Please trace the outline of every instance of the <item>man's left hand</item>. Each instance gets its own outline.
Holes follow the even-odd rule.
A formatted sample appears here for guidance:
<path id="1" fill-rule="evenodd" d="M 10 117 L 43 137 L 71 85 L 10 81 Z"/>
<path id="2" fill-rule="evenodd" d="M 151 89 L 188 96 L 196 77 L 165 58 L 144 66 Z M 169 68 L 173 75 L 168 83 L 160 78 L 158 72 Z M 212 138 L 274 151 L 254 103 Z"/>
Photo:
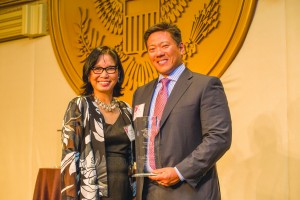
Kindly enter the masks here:
<path id="1" fill-rule="evenodd" d="M 180 181 L 180 179 L 177 174 L 175 169 L 171 167 L 167 167 L 165 168 L 157 169 L 152 171 L 152 173 L 157 174 L 156 176 L 149 176 L 149 179 L 159 182 L 157 183 L 164 186 L 170 186 L 174 185 Z"/>

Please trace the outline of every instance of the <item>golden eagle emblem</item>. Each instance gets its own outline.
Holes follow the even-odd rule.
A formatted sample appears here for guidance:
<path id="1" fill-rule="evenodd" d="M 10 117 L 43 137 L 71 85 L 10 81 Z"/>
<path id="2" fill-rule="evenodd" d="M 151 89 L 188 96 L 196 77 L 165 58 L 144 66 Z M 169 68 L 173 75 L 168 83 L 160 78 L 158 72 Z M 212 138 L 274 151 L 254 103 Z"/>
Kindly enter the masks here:
<path id="1" fill-rule="evenodd" d="M 175 23 L 181 28 L 186 51 L 184 55 L 184 60 L 187 66 L 193 70 L 201 73 L 219 76 L 225 71 L 232 59 L 225 64 L 222 62 L 222 68 L 217 69 L 222 56 L 224 56 L 229 44 L 236 33 L 238 27 L 238 23 L 243 14 L 245 8 L 250 9 L 253 13 L 255 1 L 237 1 L 236 5 L 218 0 L 115 0 L 94 0 L 90 1 L 66 0 L 68 3 L 57 0 L 50 0 L 50 31 L 54 48 L 61 53 L 56 54 L 64 73 L 74 89 L 77 93 L 81 85 L 80 79 L 82 66 L 85 59 L 92 49 L 99 45 L 108 45 L 116 48 L 122 60 L 125 72 L 125 96 L 130 94 L 138 87 L 148 82 L 157 77 L 157 72 L 151 65 L 148 59 L 146 48 L 143 39 L 143 34 L 148 28 L 156 23 L 164 21 L 168 22 Z M 239 39 L 244 38 L 245 34 L 245 30 L 240 33 Z M 60 13 L 60 20 L 56 18 L 56 13 Z M 234 47 L 239 48 L 240 43 Z M 247 17 L 251 16 L 248 11 Z M 246 24 L 249 26 L 249 19 Z"/>

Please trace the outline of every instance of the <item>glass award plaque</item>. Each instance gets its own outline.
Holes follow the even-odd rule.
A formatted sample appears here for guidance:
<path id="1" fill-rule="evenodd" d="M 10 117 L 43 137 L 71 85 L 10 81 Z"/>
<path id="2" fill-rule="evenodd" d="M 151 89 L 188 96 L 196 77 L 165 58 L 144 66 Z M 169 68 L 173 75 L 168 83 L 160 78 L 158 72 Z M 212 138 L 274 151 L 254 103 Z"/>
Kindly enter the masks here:
<path id="1" fill-rule="evenodd" d="M 154 117 L 144 116 L 142 117 L 137 117 L 134 122 L 135 138 L 136 161 L 136 173 L 132 176 L 135 177 L 142 177 L 153 176 L 157 175 L 148 171 L 146 167 L 147 163 L 147 158 L 148 140 L 151 133 L 151 125 L 156 124 L 156 128 L 158 126 L 159 122 L 157 117 Z"/>

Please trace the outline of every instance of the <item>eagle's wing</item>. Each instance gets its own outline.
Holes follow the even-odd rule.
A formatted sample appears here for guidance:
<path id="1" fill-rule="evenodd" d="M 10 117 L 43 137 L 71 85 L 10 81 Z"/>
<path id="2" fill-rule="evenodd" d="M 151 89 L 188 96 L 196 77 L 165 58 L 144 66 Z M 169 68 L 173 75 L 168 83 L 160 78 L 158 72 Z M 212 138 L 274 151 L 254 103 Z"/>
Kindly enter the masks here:
<path id="1" fill-rule="evenodd" d="M 191 0 L 160 0 L 161 4 L 161 8 L 160 12 L 161 16 L 161 21 L 172 23 L 175 23 L 178 17 L 180 17 L 184 10 L 184 8 L 188 6 L 188 2 Z"/>
<path id="2" fill-rule="evenodd" d="M 119 35 L 122 34 L 123 28 L 122 24 L 123 22 L 123 4 L 121 1 L 117 0 L 95 0 L 95 7 L 99 18 L 104 25 L 104 26 L 110 33 Z"/>

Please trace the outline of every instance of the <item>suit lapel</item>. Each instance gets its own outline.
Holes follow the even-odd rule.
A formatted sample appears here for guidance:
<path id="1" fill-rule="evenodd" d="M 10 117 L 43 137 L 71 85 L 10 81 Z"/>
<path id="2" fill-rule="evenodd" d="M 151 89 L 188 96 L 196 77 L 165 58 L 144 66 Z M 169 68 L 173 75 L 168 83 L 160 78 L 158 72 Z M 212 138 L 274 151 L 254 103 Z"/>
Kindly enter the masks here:
<path id="1" fill-rule="evenodd" d="M 161 127 L 164 124 L 170 113 L 176 104 L 188 88 L 192 82 L 192 75 L 190 70 L 186 68 L 181 75 L 177 81 L 169 97 L 166 105 L 163 112 L 161 120 Z"/>
<path id="2" fill-rule="evenodd" d="M 153 95 L 153 93 L 155 89 L 157 82 L 158 79 L 156 79 L 146 86 L 144 91 L 143 95 L 145 98 L 145 106 L 143 116 L 148 116 L 150 111 L 151 100 Z"/>

